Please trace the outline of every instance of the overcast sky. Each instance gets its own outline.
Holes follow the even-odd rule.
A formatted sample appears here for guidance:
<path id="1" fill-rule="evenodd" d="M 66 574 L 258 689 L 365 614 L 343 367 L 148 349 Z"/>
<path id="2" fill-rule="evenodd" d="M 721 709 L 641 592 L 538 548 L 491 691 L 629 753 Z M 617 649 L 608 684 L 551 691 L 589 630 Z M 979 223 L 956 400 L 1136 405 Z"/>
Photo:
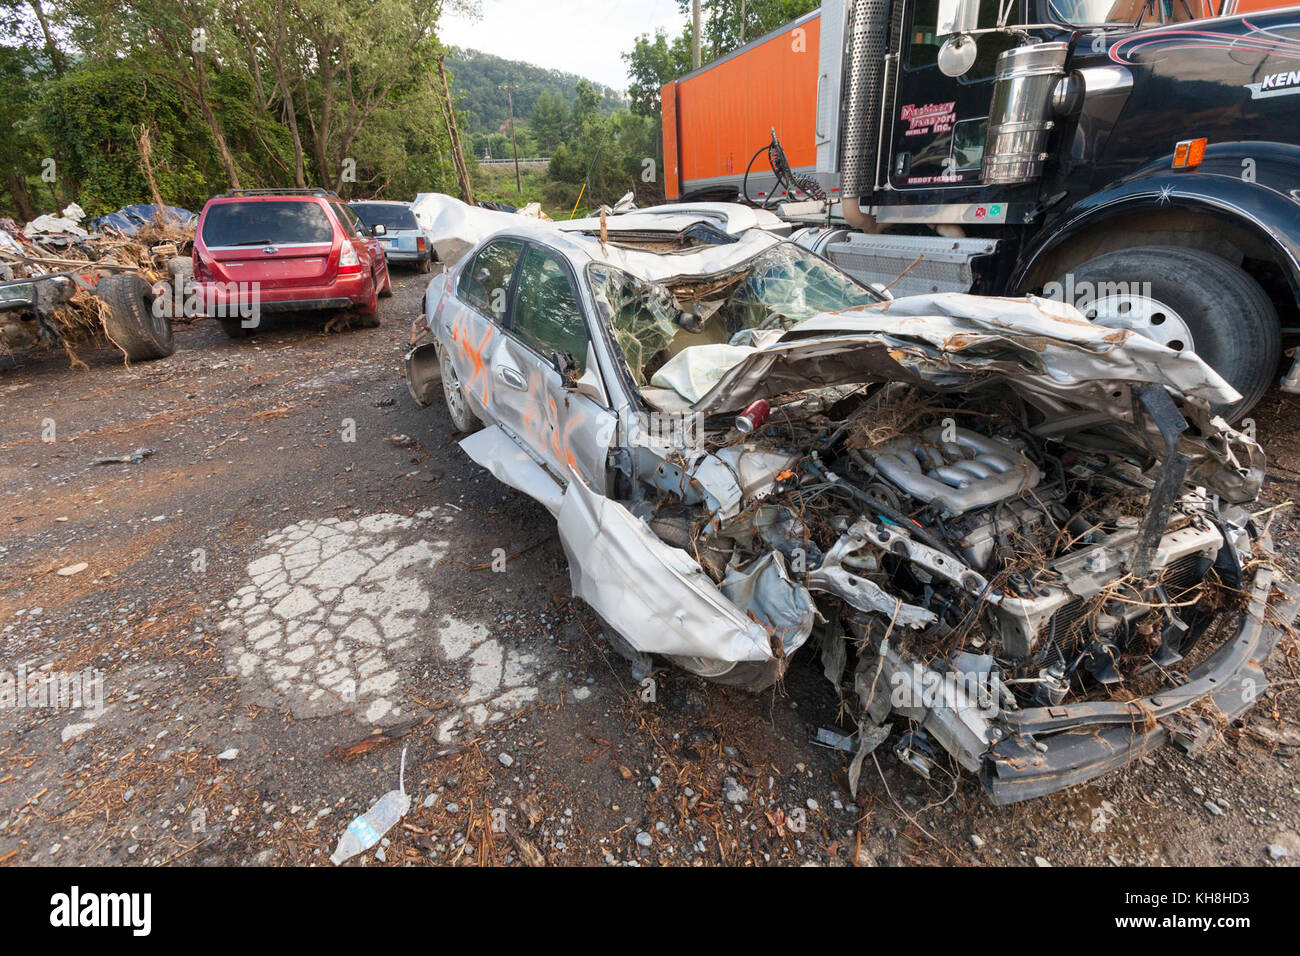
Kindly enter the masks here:
<path id="1" fill-rule="evenodd" d="M 619 54 L 631 48 L 636 36 L 663 27 L 671 36 L 680 30 L 683 19 L 674 0 L 482 0 L 482 17 L 478 21 L 445 13 L 438 32 L 444 43 L 580 75 L 622 91 L 627 85 L 625 66 Z"/>

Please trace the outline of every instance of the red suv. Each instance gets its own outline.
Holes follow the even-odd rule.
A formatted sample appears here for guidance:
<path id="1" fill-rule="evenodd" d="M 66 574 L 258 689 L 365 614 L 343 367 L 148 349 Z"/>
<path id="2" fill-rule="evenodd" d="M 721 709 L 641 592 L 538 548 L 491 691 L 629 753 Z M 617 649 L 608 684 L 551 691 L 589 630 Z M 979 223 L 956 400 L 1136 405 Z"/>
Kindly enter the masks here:
<path id="1" fill-rule="evenodd" d="M 193 249 L 194 284 L 207 315 L 218 318 L 231 337 L 249 335 L 258 325 L 263 311 L 351 309 L 365 316 L 375 312 L 378 297 L 392 295 L 385 252 L 378 240 L 387 230 L 380 224 L 371 229 L 333 192 L 319 189 L 233 190 L 208 201 L 198 221 Z"/>

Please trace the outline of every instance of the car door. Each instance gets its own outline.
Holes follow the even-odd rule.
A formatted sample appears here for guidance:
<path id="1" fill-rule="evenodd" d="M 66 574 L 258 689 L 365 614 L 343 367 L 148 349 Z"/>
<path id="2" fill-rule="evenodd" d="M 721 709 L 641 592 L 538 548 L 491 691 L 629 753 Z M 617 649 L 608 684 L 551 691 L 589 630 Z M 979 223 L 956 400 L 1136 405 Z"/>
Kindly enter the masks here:
<path id="1" fill-rule="evenodd" d="M 455 296 L 450 296 L 440 318 L 444 328 L 440 336 L 469 404 L 479 418 L 490 424 L 498 421 L 494 400 L 493 355 L 503 338 L 511 285 L 524 244 L 521 239 L 501 238 L 487 243 L 462 267 L 456 277 Z"/>
<path id="2" fill-rule="evenodd" d="M 506 334 L 491 356 L 494 418 L 565 484 L 571 472 L 577 471 L 588 485 L 603 494 L 605 488 L 606 456 L 614 434 L 615 416 L 602 402 L 580 392 L 572 383 L 587 374 L 589 381 L 601 382 L 599 367 L 588 369 L 590 335 L 589 318 L 572 269 L 560 253 L 536 243 L 529 243 L 518 266 L 510 299 Z M 573 363 L 568 387 L 556 367 L 556 356 Z M 602 383 L 595 390 L 608 395 Z"/>

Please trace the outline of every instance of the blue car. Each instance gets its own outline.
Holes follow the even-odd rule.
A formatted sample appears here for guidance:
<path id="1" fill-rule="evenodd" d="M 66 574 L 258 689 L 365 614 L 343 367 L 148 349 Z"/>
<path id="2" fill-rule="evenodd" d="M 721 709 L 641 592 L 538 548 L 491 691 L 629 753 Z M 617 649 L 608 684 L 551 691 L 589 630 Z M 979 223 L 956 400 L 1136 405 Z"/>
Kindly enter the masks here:
<path id="1" fill-rule="evenodd" d="M 377 225 L 384 225 L 387 231 L 380 240 L 390 263 L 408 263 L 416 265 L 421 272 L 428 272 L 434 255 L 428 239 L 416 220 L 408 202 L 367 200 L 363 201 L 353 201 L 349 204 L 366 225 L 372 229 Z"/>

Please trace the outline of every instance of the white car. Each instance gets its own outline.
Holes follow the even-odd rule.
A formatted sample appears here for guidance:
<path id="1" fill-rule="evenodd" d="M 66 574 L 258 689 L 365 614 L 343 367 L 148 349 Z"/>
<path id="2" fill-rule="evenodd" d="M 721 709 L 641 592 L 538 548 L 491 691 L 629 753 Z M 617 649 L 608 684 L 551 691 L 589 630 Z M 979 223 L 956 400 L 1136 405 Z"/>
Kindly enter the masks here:
<path id="1" fill-rule="evenodd" d="M 462 449 L 503 482 L 535 498 L 556 517 L 574 587 L 638 666 L 660 656 L 711 680 L 760 689 L 779 679 L 805 644 L 860 717 L 852 783 L 866 753 L 892 734 L 899 759 L 927 774 L 944 758 L 979 775 L 995 802 L 1013 802 L 1086 780 L 1169 740 L 1195 750 L 1216 732 L 1197 703 L 1209 700 L 1229 719 L 1245 711 L 1265 684 L 1261 665 L 1279 635 L 1263 614 L 1275 573 L 1260 557 L 1249 512 L 1264 476 L 1261 448 L 1209 411 L 1237 394 L 1201 360 L 1127 332 L 1092 326 L 1070 307 L 1043 301 L 940 294 L 885 301 L 816 255 L 758 227 L 729 231 L 710 216 L 656 230 L 654 214 L 629 213 L 568 230 L 520 219 L 476 243 L 453 269 L 431 281 L 406 363 L 416 402 L 431 404 L 439 384 Z"/>

